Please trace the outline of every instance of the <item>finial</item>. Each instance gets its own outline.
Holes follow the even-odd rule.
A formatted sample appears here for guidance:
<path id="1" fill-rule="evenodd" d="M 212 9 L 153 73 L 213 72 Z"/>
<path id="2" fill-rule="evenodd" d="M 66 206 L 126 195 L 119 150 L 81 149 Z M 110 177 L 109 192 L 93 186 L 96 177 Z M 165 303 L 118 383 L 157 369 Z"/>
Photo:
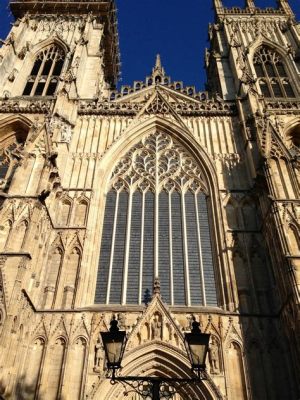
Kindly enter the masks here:
<path id="1" fill-rule="evenodd" d="M 162 69 L 160 54 L 157 54 L 156 57 L 155 69 Z"/>
<path id="2" fill-rule="evenodd" d="M 118 322 L 115 315 L 114 314 L 110 323 L 110 332 L 117 332 L 119 331 Z"/>
<path id="3" fill-rule="evenodd" d="M 161 58 L 159 54 L 157 54 L 156 59 L 155 65 L 152 70 L 152 78 L 155 83 L 161 83 L 163 78 L 165 77 L 165 72 L 163 66 L 162 68 Z"/>
<path id="4" fill-rule="evenodd" d="M 201 333 L 200 327 L 200 323 L 196 321 L 196 319 L 194 315 L 192 318 L 193 322 L 192 323 L 192 327 L 191 332 L 195 334 L 197 333 Z"/>
<path id="5" fill-rule="evenodd" d="M 153 292 L 154 295 L 160 296 L 161 292 L 160 281 L 158 277 L 156 277 L 154 281 Z"/>
<path id="6" fill-rule="evenodd" d="M 246 0 L 246 4 L 245 4 L 247 8 L 251 9 L 255 8 L 255 5 L 254 0 Z"/>

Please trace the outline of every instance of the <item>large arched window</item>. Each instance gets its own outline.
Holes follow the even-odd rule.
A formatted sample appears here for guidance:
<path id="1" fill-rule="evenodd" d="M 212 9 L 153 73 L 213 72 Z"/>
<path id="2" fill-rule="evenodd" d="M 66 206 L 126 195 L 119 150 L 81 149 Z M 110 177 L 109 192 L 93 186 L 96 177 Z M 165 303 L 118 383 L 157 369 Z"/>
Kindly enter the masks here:
<path id="1" fill-rule="evenodd" d="M 110 188 L 107 194 L 99 264 L 95 302 L 105 304 L 138 304 L 147 303 L 151 297 L 155 277 L 159 277 L 161 284 L 162 299 L 170 305 L 207 305 L 216 306 L 217 302 L 207 202 L 208 191 L 198 165 L 186 151 L 171 137 L 162 133 L 153 133 L 142 140 L 122 158 L 115 168 L 111 178 Z"/>
<path id="2" fill-rule="evenodd" d="M 50 96 L 54 95 L 58 84 L 60 75 L 64 64 L 65 52 L 59 47 L 55 45 L 51 45 L 40 52 L 37 56 L 33 67 L 30 75 L 27 81 L 23 94 L 25 96 Z"/>
<path id="3" fill-rule="evenodd" d="M 284 64 L 279 54 L 273 50 L 267 47 L 261 47 L 256 53 L 254 57 L 254 65 L 260 88 L 263 96 L 268 97 L 296 97 L 293 89 Z"/>

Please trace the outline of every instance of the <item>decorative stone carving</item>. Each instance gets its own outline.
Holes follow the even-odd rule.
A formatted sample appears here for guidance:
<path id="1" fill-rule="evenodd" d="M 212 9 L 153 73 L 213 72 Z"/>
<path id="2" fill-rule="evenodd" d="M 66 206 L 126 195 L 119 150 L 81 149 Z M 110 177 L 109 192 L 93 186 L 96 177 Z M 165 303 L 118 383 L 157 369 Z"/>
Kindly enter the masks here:
<path id="1" fill-rule="evenodd" d="M 162 319 L 160 314 L 158 313 L 156 313 L 153 318 L 152 322 L 151 323 L 151 336 L 153 340 L 161 340 L 162 338 Z"/>
<path id="2" fill-rule="evenodd" d="M 103 371 L 104 352 L 103 346 L 99 338 L 95 346 L 95 352 L 94 365 L 94 369 L 93 367 L 94 372 L 99 372 Z"/>
<path id="3" fill-rule="evenodd" d="M 133 148 L 117 165 L 114 170 L 112 178 L 112 185 L 117 189 L 124 186 L 127 187 L 138 186 L 145 191 L 149 187 L 155 189 L 158 185 L 168 191 L 172 191 L 176 188 L 189 188 L 196 192 L 201 189 L 206 191 L 206 186 L 202 178 L 202 173 L 195 162 L 185 150 L 168 135 L 161 133 L 155 133 L 146 137 Z"/>
<path id="4" fill-rule="evenodd" d="M 208 355 L 209 355 L 210 370 L 212 374 L 216 374 L 220 372 L 220 368 L 219 351 L 219 347 L 217 339 L 212 335 L 211 338 L 211 343 L 210 343 Z"/>
<path id="5" fill-rule="evenodd" d="M 17 71 L 18 73 L 17 69 L 14 68 L 8 76 L 8 80 L 11 82 L 15 82 L 14 81 L 16 77 Z"/>
<path id="6" fill-rule="evenodd" d="M 30 43 L 28 42 L 26 42 L 26 45 L 22 47 L 22 48 L 18 54 L 18 57 L 22 60 L 24 59 L 26 55 L 30 48 Z"/>

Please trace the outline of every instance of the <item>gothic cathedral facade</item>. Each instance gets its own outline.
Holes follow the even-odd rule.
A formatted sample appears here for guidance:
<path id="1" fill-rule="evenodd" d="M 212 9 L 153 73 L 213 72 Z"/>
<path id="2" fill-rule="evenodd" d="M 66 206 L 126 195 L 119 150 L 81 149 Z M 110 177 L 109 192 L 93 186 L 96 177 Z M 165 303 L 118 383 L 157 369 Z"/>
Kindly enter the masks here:
<path id="1" fill-rule="evenodd" d="M 145 79 L 115 90 L 120 68 L 115 0 L 11 0 L 10 5 L 15 21 L 0 51 L 0 394 L 5 399 L 73 400 L 77 399 L 116 400 L 124 398 L 124 389 L 132 400 L 139 397 L 121 384 L 112 385 L 107 377 L 100 332 L 107 331 L 114 315 L 129 335 L 121 374 L 188 378 L 192 374 L 183 341 L 194 317 L 200 324 L 201 330 L 211 334 L 205 381 L 176 388 L 173 399 L 298 400 L 300 396 L 300 27 L 287 0 L 278 0 L 277 8 L 257 8 L 254 0 L 246 0 L 244 8 L 226 8 L 220 0 L 214 0 L 215 20 L 209 27 L 210 46 L 205 55 L 208 80 L 206 91 L 201 92 L 174 81 L 167 75 L 158 56 L 150 74 Z"/>

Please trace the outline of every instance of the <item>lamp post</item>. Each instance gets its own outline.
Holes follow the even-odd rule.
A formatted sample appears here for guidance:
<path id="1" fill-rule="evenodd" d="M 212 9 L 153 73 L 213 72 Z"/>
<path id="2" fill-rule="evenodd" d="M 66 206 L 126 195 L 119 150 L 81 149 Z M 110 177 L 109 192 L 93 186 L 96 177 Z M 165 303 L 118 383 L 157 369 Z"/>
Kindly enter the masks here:
<path id="1" fill-rule="evenodd" d="M 199 326 L 200 324 L 193 318 L 192 328 L 191 332 L 185 334 L 185 345 L 192 367 L 192 371 L 198 373 L 194 377 L 186 379 L 182 378 L 147 377 L 131 376 L 116 376 L 116 371 L 121 368 L 121 364 L 127 341 L 126 332 L 118 330 L 118 322 L 114 316 L 110 324 L 110 332 L 101 332 L 101 335 L 107 361 L 107 366 L 108 370 L 112 371 L 111 383 L 121 382 L 124 386 L 129 384 L 131 391 L 137 393 L 144 399 L 161 400 L 159 399 L 171 400 L 176 393 L 176 384 L 181 384 L 181 386 L 187 384 L 196 383 L 204 379 L 205 363 L 208 349 L 210 334 L 201 333 Z"/>

